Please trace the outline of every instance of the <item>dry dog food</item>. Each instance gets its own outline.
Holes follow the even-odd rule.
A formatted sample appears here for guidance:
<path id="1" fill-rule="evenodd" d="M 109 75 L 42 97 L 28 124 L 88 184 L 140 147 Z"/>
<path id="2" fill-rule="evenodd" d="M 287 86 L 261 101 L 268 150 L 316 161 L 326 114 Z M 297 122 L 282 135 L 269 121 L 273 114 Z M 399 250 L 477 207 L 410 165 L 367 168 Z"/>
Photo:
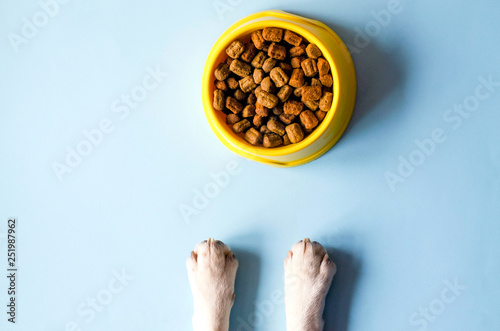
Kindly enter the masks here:
<path id="1" fill-rule="evenodd" d="M 269 148 L 298 143 L 314 130 L 325 117 L 332 106 L 333 98 L 333 79 L 328 61 L 324 57 L 319 47 L 309 42 L 295 32 L 275 27 L 269 27 L 251 33 L 249 42 L 245 43 L 239 40 L 232 41 L 226 49 L 227 59 L 218 65 L 214 72 L 215 82 L 214 81 L 213 108 L 226 114 L 226 124 L 230 126 L 235 133 L 240 134 L 250 144 Z"/>

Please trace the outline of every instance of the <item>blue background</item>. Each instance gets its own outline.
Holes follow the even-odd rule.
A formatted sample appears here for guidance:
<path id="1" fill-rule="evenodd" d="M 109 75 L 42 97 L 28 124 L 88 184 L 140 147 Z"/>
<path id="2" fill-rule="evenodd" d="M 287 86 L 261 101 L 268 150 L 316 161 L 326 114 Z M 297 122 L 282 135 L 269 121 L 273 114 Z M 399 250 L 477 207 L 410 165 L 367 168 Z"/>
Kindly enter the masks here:
<path id="1" fill-rule="evenodd" d="M 0 80 L 0 153 L 1 157 L 0 230 L 2 270 L 6 268 L 6 218 L 18 216 L 18 324 L 11 326 L 2 308 L 1 330 L 71 330 L 71 322 L 85 330 L 187 330 L 191 328 L 192 301 L 184 262 L 197 242 L 212 236 L 229 244 L 240 260 L 231 330 L 285 330 L 284 305 L 279 301 L 283 287 L 283 261 L 291 244 L 306 236 L 325 244 L 339 268 L 328 297 L 326 310 L 327 330 L 500 330 L 500 286 L 497 279 L 500 272 L 500 144 L 499 86 L 459 123 L 449 111 L 473 97 L 481 77 L 500 82 L 499 1 L 401 1 L 400 11 L 377 31 L 374 14 L 387 9 L 390 1 L 227 1 L 127 1 L 70 0 L 52 17 L 35 33 L 15 50 L 9 38 L 42 10 L 37 1 L 0 1 L 0 56 L 3 65 Z M 221 33 L 235 21 L 257 11 L 278 8 L 325 22 L 350 46 L 362 45 L 353 54 L 359 84 L 355 114 L 343 138 L 325 155 L 310 164 L 291 169 L 277 169 L 238 157 L 225 148 L 214 136 L 204 118 L 200 94 L 201 73 L 210 48 Z M 97 129 L 102 119 L 109 119 L 113 129 L 70 171 L 58 178 L 52 166 L 57 162 L 64 164 L 68 148 L 74 149 L 86 139 L 82 131 Z M 391 189 L 386 179 L 387 171 L 397 174 L 401 158 L 418 157 L 416 141 L 429 139 L 434 129 L 441 129 L 447 138 Z M 197 192 L 213 186 L 213 176 L 229 166 L 237 166 L 238 173 L 186 221 L 179 208 L 192 205 Z M 134 109 L 125 107 L 120 98 L 139 88 L 150 69 L 168 73 Z M 8 302 L 6 278 L 2 277 L 0 292 L 2 306 Z M 363 45 L 357 35 L 366 28 L 374 28 Z M 95 297 L 102 303 L 91 309 L 86 300 Z M 115 274 L 129 275 L 121 283 Z"/>

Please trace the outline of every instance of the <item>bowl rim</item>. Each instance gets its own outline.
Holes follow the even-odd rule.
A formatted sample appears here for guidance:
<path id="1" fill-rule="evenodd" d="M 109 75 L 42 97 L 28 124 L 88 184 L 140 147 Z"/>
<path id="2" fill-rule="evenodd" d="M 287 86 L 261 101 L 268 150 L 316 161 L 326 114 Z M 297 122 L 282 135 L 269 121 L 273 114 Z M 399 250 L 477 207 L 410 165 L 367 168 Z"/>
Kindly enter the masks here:
<path id="1" fill-rule="evenodd" d="M 218 137 L 227 147 L 245 151 L 250 154 L 260 156 L 279 156 L 290 155 L 306 148 L 321 137 L 333 120 L 337 111 L 341 86 L 336 62 L 323 41 L 306 27 L 312 25 L 316 28 L 328 30 L 319 22 L 303 17 L 279 11 L 266 11 L 251 15 L 235 23 L 222 34 L 214 44 L 207 58 L 204 69 L 202 83 L 203 104 L 207 120 Z M 333 97 L 332 106 L 321 123 L 308 135 L 298 143 L 271 148 L 251 145 L 240 136 L 232 132 L 231 128 L 226 123 L 219 120 L 219 111 L 213 108 L 212 101 L 214 88 L 213 83 L 215 81 L 214 70 L 219 63 L 219 59 L 228 45 L 234 40 L 248 38 L 253 31 L 262 29 L 266 27 L 279 27 L 299 34 L 309 42 L 317 45 L 320 49 L 324 58 L 328 61 L 333 79 Z"/>

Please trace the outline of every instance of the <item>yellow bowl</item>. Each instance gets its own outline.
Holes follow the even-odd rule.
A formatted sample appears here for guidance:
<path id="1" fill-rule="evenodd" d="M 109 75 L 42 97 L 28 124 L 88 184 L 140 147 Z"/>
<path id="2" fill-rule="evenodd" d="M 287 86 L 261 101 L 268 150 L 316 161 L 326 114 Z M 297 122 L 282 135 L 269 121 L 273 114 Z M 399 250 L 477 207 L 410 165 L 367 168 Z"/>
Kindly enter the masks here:
<path id="1" fill-rule="evenodd" d="M 301 165 L 316 159 L 325 153 L 340 139 L 350 120 L 354 107 L 356 95 L 356 76 L 352 59 L 346 47 L 339 37 L 328 27 L 321 22 L 277 10 L 270 10 L 253 14 L 235 23 L 221 35 L 209 53 L 204 69 L 202 80 L 202 98 L 206 117 L 211 128 L 221 142 L 233 152 L 252 160 L 279 167 L 291 167 Z M 317 45 L 330 65 L 334 84 L 334 95 L 332 107 L 318 127 L 302 141 L 298 143 L 274 148 L 268 148 L 251 145 L 243 139 L 241 134 L 236 134 L 225 122 L 226 115 L 222 112 L 214 109 L 212 103 L 215 76 L 214 71 L 218 64 L 224 61 L 227 56 L 224 50 L 235 38 L 247 43 L 252 32 L 267 27 L 278 27 L 290 30 L 301 35 L 310 42 Z"/>

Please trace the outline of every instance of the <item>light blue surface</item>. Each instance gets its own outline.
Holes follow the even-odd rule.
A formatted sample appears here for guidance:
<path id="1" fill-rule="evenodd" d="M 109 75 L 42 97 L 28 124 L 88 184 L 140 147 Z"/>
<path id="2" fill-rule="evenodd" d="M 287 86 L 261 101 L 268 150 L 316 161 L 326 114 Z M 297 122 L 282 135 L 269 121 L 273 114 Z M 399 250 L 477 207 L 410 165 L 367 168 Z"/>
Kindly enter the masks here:
<path id="1" fill-rule="evenodd" d="M 3 63 L 0 81 L 0 168 L 1 174 L 0 213 L 1 269 L 6 270 L 6 218 L 18 216 L 18 324 L 11 326 L 2 308 L 1 330 L 72 330 L 71 321 L 84 330 L 190 330 L 192 306 L 184 262 L 196 243 L 211 236 L 230 244 L 240 261 L 231 330 L 285 330 L 284 305 L 270 300 L 283 294 L 283 260 L 290 245 L 307 235 L 328 247 L 339 269 L 327 301 L 327 330 L 343 331 L 396 330 L 500 331 L 500 253 L 500 113 L 500 87 L 478 89 L 484 99 L 461 122 L 448 111 L 456 104 L 471 103 L 482 78 L 500 82 L 499 1 L 403 1 L 386 26 L 374 25 L 373 13 L 389 8 L 389 1 L 174 1 L 123 1 L 71 0 L 15 52 L 8 37 L 11 32 L 21 35 L 24 16 L 30 20 L 42 9 L 37 1 L 5 1 L 0 2 L 0 57 Z M 332 27 L 351 48 L 358 76 L 359 89 L 355 115 L 345 135 L 333 149 L 315 162 L 297 168 L 276 169 L 232 155 L 214 136 L 204 118 L 200 95 L 200 79 L 206 56 L 218 36 L 235 21 L 255 11 L 277 8 L 320 20 Z M 66 163 L 67 147 L 74 149 L 86 139 L 82 131 L 95 129 L 108 118 L 113 130 L 60 181 L 53 170 L 54 162 Z M 239 172 L 186 223 L 179 207 L 192 205 L 196 190 L 215 189 L 212 177 L 230 165 Z M 387 171 L 399 175 L 400 157 L 424 163 L 406 172 L 392 191 L 386 180 Z M 120 101 L 122 94 L 140 93 L 144 78 L 151 91 L 133 110 Z M 431 138 L 434 130 L 443 137 L 422 161 L 415 142 Z M 356 32 L 375 27 L 365 47 Z M 0 301 L 5 308 L 7 283 L 2 276 Z M 146 77 L 157 68 L 169 77 L 157 76 L 158 84 Z M 86 300 L 98 296 L 103 304 L 91 309 Z M 115 275 L 124 272 L 134 278 L 121 280 Z M 448 290 L 455 281 L 459 287 Z"/>

